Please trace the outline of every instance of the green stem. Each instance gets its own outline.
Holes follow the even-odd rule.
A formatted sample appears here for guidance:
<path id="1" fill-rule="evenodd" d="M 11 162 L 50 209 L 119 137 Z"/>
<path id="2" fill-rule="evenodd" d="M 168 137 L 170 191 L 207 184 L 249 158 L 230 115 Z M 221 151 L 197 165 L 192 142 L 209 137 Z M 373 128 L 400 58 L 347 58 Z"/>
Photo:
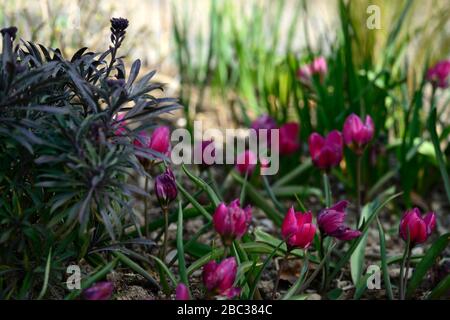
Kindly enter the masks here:
<path id="1" fill-rule="evenodd" d="M 145 234 L 148 239 L 149 237 L 150 232 L 149 228 L 148 213 L 148 199 L 146 196 L 144 199 L 144 214 Z M 144 189 L 147 194 L 148 191 L 148 182 L 149 180 L 147 176 L 145 176 L 145 184 Z"/>
<path id="2" fill-rule="evenodd" d="M 400 300 L 404 300 L 405 298 L 405 284 L 406 282 L 404 278 L 405 278 L 405 269 L 406 261 L 411 259 L 410 258 L 411 252 L 410 248 L 409 231 L 408 234 L 408 240 L 403 256 L 400 271 L 399 284 L 400 296 Z"/>
<path id="3" fill-rule="evenodd" d="M 329 179 L 328 175 L 325 171 L 323 174 L 324 193 L 325 195 L 325 205 L 327 208 L 331 207 L 331 201 L 332 203 L 331 196 L 331 191 Z"/>
<path id="4" fill-rule="evenodd" d="M 357 196 L 356 225 L 356 229 L 358 229 L 359 220 L 361 213 L 361 174 L 362 156 L 358 155 L 357 158 L 357 166 L 356 171 L 357 169 L 356 175 L 357 179 L 356 180 L 356 190 Z"/>
<path id="5" fill-rule="evenodd" d="M 320 245 L 319 256 L 321 261 L 324 260 L 324 265 L 322 269 L 322 277 L 321 290 L 325 292 L 328 281 L 328 262 L 325 260 L 324 259 L 326 254 L 324 244 L 325 240 L 325 236 L 322 235 L 324 234 L 320 234 Z"/>

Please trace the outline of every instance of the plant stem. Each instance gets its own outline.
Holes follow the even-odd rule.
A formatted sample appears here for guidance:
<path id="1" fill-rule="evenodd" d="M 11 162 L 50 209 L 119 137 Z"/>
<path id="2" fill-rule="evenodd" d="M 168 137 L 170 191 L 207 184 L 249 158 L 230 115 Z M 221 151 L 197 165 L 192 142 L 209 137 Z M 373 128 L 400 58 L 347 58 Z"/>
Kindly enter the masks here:
<path id="1" fill-rule="evenodd" d="M 331 196 L 331 191 L 329 179 L 328 175 L 325 171 L 323 174 L 324 193 L 325 195 L 325 205 L 327 208 L 331 207 L 331 201 L 332 203 Z"/>
<path id="2" fill-rule="evenodd" d="M 325 261 L 324 259 L 326 254 L 325 252 L 324 243 L 325 238 L 321 233 L 320 238 L 320 247 L 319 254 L 320 260 L 324 260 L 324 261 L 324 265 L 322 269 L 322 277 L 321 290 L 324 291 L 325 291 L 328 281 L 328 264 L 326 260 Z"/>
<path id="3" fill-rule="evenodd" d="M 149 232 L 148 213 L 148 199 L 146 196 L 144 199 L 144 214 L 145 234 L 148 239 L 149 237 Z M 145 184 L 144 189 L 147 194 L 148 192 L 148 182 L 149 180 L 147 176 L 145 176 Z"/>
<path id="4" fill-rule="evenodd" d="M 409 240 L 408 240 L 405 250 L 403 256 L 400 271 L 399 284 L 400 296 L 400 300 L 404 300 L 405 298 L 405 287 L 406 283 L 405 276 L 405 266 L 407 262 L 407 260 L 410 260 L 411 251 L 410 246 Z M 409 232 L 408 233 L 408 238 L 409 239 Z M 406 277 L 407 279 L 407 274 Z"/>
<path id="5" fill-rule="evenodd" d="M 362 155 L 358 155 L 357 157 L 356 180 L 356 187 L 357 199 L 356 218 L 356 229 L 358 229 L 359 221 L 361 213 L 361 175 Z"/>
<path id="6" fill-rule="evenodd" d="M 168 238 L 168 233 L 169 217 L 169 213 L 168 208 L 166 205 L 164 208 L 163 206 L 164 222 L 164 235 L 162 251 L 161 250 L 160 259 L 163 261 L 165 261 L 166 254 L 167 252 Z"/>

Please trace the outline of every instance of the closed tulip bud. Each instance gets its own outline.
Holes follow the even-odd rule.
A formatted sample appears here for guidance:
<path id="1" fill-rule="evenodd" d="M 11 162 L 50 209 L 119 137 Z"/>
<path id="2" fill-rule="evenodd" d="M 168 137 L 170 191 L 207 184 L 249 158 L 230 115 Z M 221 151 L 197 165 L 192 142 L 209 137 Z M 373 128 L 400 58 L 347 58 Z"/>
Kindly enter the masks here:
<path id="1" fill-rule="evenodd" d="M 149 144 L 149 148 L 153 150 L 162 154 L 168 155 L 168 153 L 170 150 L 170 131 L 169 127 L 165 126 L 160 126 L 154 130 Z"/>
<path id="2" fill-rule="evenodd" d="M 371 117 L 366 115 L 365 124 L 361 121 L 360 117 L 355 114 L 351 114 L 345 121 L 343 128 L 343 133 L 344 143 L 357 154 L 360 155 L 362 154 L 367 144 L 372 140 L 374 133 L 374 125 Z"/>
<path id="3" fill-rule="evenodd" d="M 292 123 L 287 123 L 281 126 L 279 130 L 279 151 L 281 155 L 288 155 L 293 153 L 297 151 L 300 147 L 299 140 L 299 123 L 290 122 Z"/>
<path id="4" fill-rule="evenodd" d="M 177 195 L 177 190 L 176 181 L 173 172 L 168 167 L 164 173 L 157 176 L 155 180 L 155 187 L 154 187 L 157 198 L 159 202 L 162 207 L 168 207 L 169 203 L 176 199 Z"/>
<path id="5" fill-rule="evenodd" d="M 334 237 L 340 240 L 346 241 L 351 240 L 360 236 L 361 232 L 358 230 L 354 230 L 346 226 L 345 223 L 346 212 L 345 212 L 348 202 L 344 200 L 337 203 L 331 207 L 323 210 L 319 213 L 317 220 L 318 225 L 322 235 Z"/>
<path id="6" fill-rule="evenodd" d="M 410 241 L 410 247 L 420 244 L 425 242 L 431 234 L 435 228 L 436 224 L 436 218 L 434 212 L 428 212 L 422 219 L 422 214 L 418 208 L 414 208 L 405 212 L 401 220 L 399 228 L 399 233 L 402 239 L 406 242 L 408 241 L 408 234 Z"/>
<path id="7" fill-rule="evenodd" d="M 83 295 L 84 299 L 89 300 L 108 300 L 111 298 L 114 288 L 113 284 L 110 282 L 104 281 L 106 282 L 99 282 L 95 284 L 89 288 L 85 290 L 84 289 Z"/>
<path id="8" fill-rule="evenodd" d="M 213 216 L 213 222 L 215 230 L 220 234 L 225 245 L 230 245 L 234 239 L 239 239 L 246 233 L 249 226 L 252 218 L 251 209 L 250 205 L 243 209 L 240 207 L 240 203 L 239 199 L 236 199 L 227 206 L 223 203 L 222 203 L 217 207 Z"/>
<path id="9" fill-rule="evenodd" d="M 315 59 L 311 63 L 303 66 L 299 69 L 297 73 L 298 77 L 303 84 L 307 86 L 311 86 L 312 78 L 317 75 L 322 83 L 328 71 L 326 59 L 323 57 L 319 57 Z"/>
<path id="10" fill-rule="evenodd" d="M 176 300 L 191 300 L 190 293 L 188 288 L 185 284 L 181 283 L 179 283 L 176 288 Z"/>
<path id="11" fill-rule="evenodd" d="M 252 175 L 251 174 L 255 168 L 257 163 L 257 155 L 253 152 L 251 150 L 247 150 L 237 156 L 236 161 L 236 165 L 235 167 L 240 174 L 244 174 L 248 173 L 248 175 Z"/>
<path id="12" fill-rule="evenodd" d="M 336 130 L 332 130 L 324 139 L 320 134 L 316 133 L 311 134 L 308 141 L 310 154 L 314 165 L 321 169 L 328 170 L 332 167 L 337 166 L 342 159 L 343 155 L 343 142 L 342 137 L 340 132 Z"/>
<path id="13" fill-rule="evenodd" d="M 274 119 L 268 115 L 262 115 L 252 122 L 251 127 L 252 129 L 256 130 L 258 139 L 259 139 L 260 134 L 263 135 L 263 131 L 261 130 L 267 130 L 266 138 L 267 144 L 269 147 L 271 143 L 271 130 L 277 129 L 277 125 Z"/>
<path id="14" fill-rule="evenodd" d="M 433 86 L 441 88 L 446 88 L 449 86 L 450 64 L 450 60 L 444 60 L 439 62 L 432 67 L 427 71 L 427 77 L 426 75 L 427 80 L 431 82 Z"/>
<path id="15" fill-rule="evenodd" d="M 226 259 L 225 259 L 220 263 L 213 261 L 208 262 L 203 268 L 203 282 L 209 294 L 216 295 L 225 296 L 229 298 L 232 298 L 240 294 L 240 289 L 233 287 L 233 285 L 236 279 L 237 267 L 237 263 L 235 257 L 231 257 Z"/>
<path id="16" fill-rule="evenodd" d="M 281 229 L 282 235 L 285 240 L 290 248 L 294 248 L 296 247 L 305 249 L 309 247 L 313 240 L 316 232 L 316 226 L 312 222 L 312 213 L 309 211 L 305 213 L 297 212 L 291 207 L 285 217 Z"/>

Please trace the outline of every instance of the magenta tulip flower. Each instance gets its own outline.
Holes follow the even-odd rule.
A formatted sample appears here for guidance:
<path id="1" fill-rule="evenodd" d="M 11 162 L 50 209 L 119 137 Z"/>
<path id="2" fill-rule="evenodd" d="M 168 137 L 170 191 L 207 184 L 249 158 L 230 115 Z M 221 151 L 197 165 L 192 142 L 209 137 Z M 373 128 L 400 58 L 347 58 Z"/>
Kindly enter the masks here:
<path id="1" fill-rule="evenodd" d="M 271 130 L 276 129 L 277 129 L 277 125 L 274 119 L 268 115 L 262 115 L 252 122 L 251 127 L 252 129 L 256 130 L 258 139 L 259 139 L 260 131 L 264 129 L 267 130 L 266 138 L 267 144 L 269 147 L 271 143 Z"/>
<path id="2" fill-rule="evenodd" d="M 399 228 L 399 233 L 402 239 L 406 242 L 408 241 L 408 233 L 409 235 L 410 243 L 410 247 L 414 246 L 425 242 L 431 234 L 435 228 L 436 224 L 436 217 L 434 212 L 428 212 L 423 218 L 419 208 L 414 208 L 405 212 L 401 220 Z"/>
<path id="3" fill-rule="evenodd" d="M 442 60 L 429 69 L 426 76 L 427 80 L 431 82 L 433 86 L 441 88 L 446 88 L 449 86 L 450 64 L 450 60 Z"/>
<path id="4" fill-rule="evenodd" d="M 191 300 L 190 293 L 188 287 L 183 283 L 179 283 L 176 288 L 176 300 Z"/>
<path id="5" fill-rule="evenodd" d="M 220 263 L 213 261 L 208 262 L 203 268 L 203 282 L 209 294 L 214 295 L 227 296 L 225 297 L 232 298 L 240 294 L 240 289 L 233 287 L 236 278 L 237 268 L 237 263 L 235 257 L 231 257 L 226 259 L 225 259 Z"/>
<path id="6" fill-rule="evenodd" d="M 299 127 L 298 123 L 291 122 L 285 124 L 280 127 L 279 132 L 279 151 L 281 155 L 288 155 L 293 153 L 297 151 L 300 147 L 299 140 Z"/>
<path id="7" fill-rule="evenodd" d="M 112 283 L 107 281 L 103 281 L 105 282 L 99 282 L 95 284 L 89 288 L 83 291 L 83 295 L 84 299 L 89 300 L 109 300 L 111 297 L 114 290 L 114 287 Z"/>
<path id="8" fill-rule="evenodd" d="M 321 169 L 328 170 L 332 167 L 337 166 L 342 159 L 343 155 L 343 141 L 341 133 L 336 130 L 332 130 L 324 139 L 320 134 L 316 133 L 311 134 L 308 141 L 310 154 L 314 165 Z"/>
<path id="9" fill-rule="evenodd" d="M 319 57 L 315 59 L 311 63 L 303 66 L 298 70 L 297 74 L 301 82 L 306 85 L 309 86 L 311 85 L 311 80 L 315 75 L 319 76 L 321 82 L 323 81 L 328 71 L 326 59 L 323 57 Z"/>
<path id="10" fill-rule="evenodd" d="M 240 207 L 240 203 L 239 199 L 236 199 L 227 206 L 223 203 L 220 203 L 218 207 L 217 207 L 213 216 L 213 222 L 215 230 L 220 234 L 223 240 L 225 245 L 230 245 L 234 239 L 239 239 L 246 233 L 251 222 L 252 217 L 250 205 L 243 209 Z"/>
<path id="11" fill-rule="evenodd" d="M 369 115 L 366 118 L 364 124 L 361 120 L 360 117 L 355 114 L 351 114 L 345 121 L 342 134 L 343 134 L 344 143 L 358 155 L 362 155 L 363 152 L 368 143 L 372 140 L 374 133 L 374 125 L 372 119 Z"/>
<path id="12" fill-rule="evenodd" d="M 286 215 L 282 224 L 281 231 L 283 237 L 287 243 L 289 248 L 301 248 L 305 249 L 309 247 L 313 240 L 316 232 L 316 226 L 312 222 L 312 213 L 309 211 L 305 213 L 300 212 L 296 212 L 292 206 Z"/>
<path id="13" fill-rule="evenodd" d="M 362 234 L 359 230 L 354 230 L 350 228 L 345 225 L 345 220 L 346 212 L 345 212 L 348 202 L 344 200 L 337 203 L 331 207 L 323 210 L 319 213 L 317 220 L 318 225 L 322 235 L 334 237 L 340 240 L 348 241 L 358 237 Z"/>
<path id="14" fill-rule="evenodd" d="M 248 172 L 248 175 L 252 175 L 251 174 L 255 168 L 257 163 L 257 156 L 254 152 L 250 150 L 247 150 L 242 153 L 238 155 L 236 159 L 236 163 L 235 167 L 239 173 L 243 175 Z"/>
<path id="15" fill-rule="evenodd" d="M 141 148 L 147 148 L 165 155 L 168 156 L 170 149 L 170 129 L 166 126 L 161 126 L 156 128 L 151 135 L 145 131 L 141 131 L 138 138 L 134 140 L 134 145 Z"/>
<path id="16" fill-rule="evenodd" d="M 177 190 L 176 181 L 172 171 L 169 167 L 164 173 L 157 176 L 155 180 L 155 185 L 154 187 L 157 198 L 159 202 L 162 207 L 168 207 L 169 203 L 176 199 L 177 195 Z"/>

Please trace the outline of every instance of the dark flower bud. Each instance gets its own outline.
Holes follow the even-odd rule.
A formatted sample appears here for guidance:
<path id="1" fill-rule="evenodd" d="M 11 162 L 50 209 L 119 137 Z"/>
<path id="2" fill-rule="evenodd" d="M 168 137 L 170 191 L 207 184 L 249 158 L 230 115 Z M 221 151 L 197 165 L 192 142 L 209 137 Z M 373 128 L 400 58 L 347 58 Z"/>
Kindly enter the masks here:
<path id="1" fill-rule="evenodd" d="M 4 38 L 5 37 L 8 36 L 14 40 L 16 38 L 16 34 L 18 30 L 17 27 L 13 26 L 5 28 L 4 28 L 0 30 L 0 32 Z"/>
<path id="2" fill-rule="evenodd" d="M 155 182 L 155 187 L 154 187 L 157 198 L 159 202 L 162 207 L 167 207 L 171 201 L 175 200 L 178 192 L 177 189 L 175 178 L 171 169 L 168 167 L 164 173 L 156 177 Z"/>
<path id="3" fill-rule="evenodd" d="M 113 18 L 110 20 L 111 24 L 111 28 L 113 32 L 123 32 L 128 27 L 129 23 L 129 22 L 127 19 L 123 18 Z"/>

